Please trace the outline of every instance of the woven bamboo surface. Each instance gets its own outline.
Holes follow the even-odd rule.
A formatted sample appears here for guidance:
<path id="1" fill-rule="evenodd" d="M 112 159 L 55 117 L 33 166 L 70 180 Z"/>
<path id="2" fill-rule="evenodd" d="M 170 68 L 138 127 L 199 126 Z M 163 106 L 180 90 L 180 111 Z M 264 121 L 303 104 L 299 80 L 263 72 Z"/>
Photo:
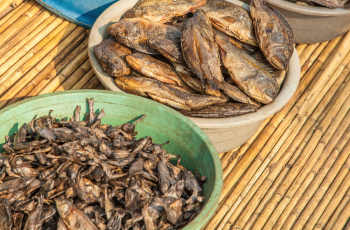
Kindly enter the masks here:
<path id="1" fill-rule="evenodd" d="M 350 95 L 350 33 L 331 41 L 309 45 L 300 44 L 296 46 L 302 67 L 300 85 L 292 100 L 280 111 L 273 116 L 265 120 L 259 130 L 247 143 L 236 149 L 220 155 L 224 173 L 224 186 L 220 204 L 205 229 L 265 229 L 339 229 L 348 228 L 348 221 L 350 213 Z M 87 44 L 89 30 L 69 22 L 53 14 L 33 1 L 25 2 L 21 0 L 0 0 L 0 109 L 28 97 L 58 91 L 77 89 L 105 89 L 94 74 L 88 59 Z"/>

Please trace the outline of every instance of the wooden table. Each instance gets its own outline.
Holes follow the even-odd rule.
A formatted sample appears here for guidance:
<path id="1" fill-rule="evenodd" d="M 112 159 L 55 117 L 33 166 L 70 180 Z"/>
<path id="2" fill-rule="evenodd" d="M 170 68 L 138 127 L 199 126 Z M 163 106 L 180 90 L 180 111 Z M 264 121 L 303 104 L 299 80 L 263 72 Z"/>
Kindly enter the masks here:
<path id="1" fill-rule="evenodd" d="M 309 45 L 300 44 L 296 46 L 302 67 L 301 81 L 298 89 L 292 100 L 279 112 L 265 121 L 258 131 L 247 143 L 236 149 L 220 155 L 224 171 L 224 186 L 221 201 L 212 219 L 205 229 L 343 229 L 347 224 L 350 213 L 350 140 L 350 80 L 350 33 L 329 42 Z M 28 97 L 58 91 L 77 89 L 105 89 L 93 73 L 88 57 L 87 46 L 89 30 L 69 22 L 53 14 L 33 1 L 25 2 L 21 0 L 3 0 L 0 4 L 0 75 L 0 109 Z M 15 8 L 9 7 L 14 2 Z"/>

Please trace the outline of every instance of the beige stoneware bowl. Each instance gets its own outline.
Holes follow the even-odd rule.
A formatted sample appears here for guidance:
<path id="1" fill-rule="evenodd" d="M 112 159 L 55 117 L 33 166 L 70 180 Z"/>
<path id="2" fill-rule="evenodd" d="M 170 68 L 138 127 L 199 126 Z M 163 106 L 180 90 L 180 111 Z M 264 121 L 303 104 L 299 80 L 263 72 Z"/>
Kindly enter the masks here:
<path id="1" fill-rule="evenodd" d="M 213 143 L 219 153 L 222 153 L 233 149 L 245 143 L 258 129 L 264 120 L 266 118 L 274 114 L 285 106 L 294 94 L 298 86 L 300 77 L 300 60 L 295 49 L 294 53 L 290 61 L 289 70 L 280 92 L 274 102 L 261 108 L 255 113 L 229 118 L 208 119 L 200 118 L 196 118 L 188 117 L 206 133 Z M 90 32 L 89 43 L 89 55 L 92 67 L 99 79 L 106 88 L 113 91 L 123 92 L 115 83 L 113 78 L 111 76 L 104 72 L 99 62 L 92 51 L 92 47 L 98 44 L 108 37 L 107 27 L 118 21 L 126 11 L 134 6 L 138 0 L 120 0 L 105 10 L 95 22 Z M 249 10 L 249 6 L 242 2 L 235 0 L 228 0 L 228 1 L 244 7 Z"/>

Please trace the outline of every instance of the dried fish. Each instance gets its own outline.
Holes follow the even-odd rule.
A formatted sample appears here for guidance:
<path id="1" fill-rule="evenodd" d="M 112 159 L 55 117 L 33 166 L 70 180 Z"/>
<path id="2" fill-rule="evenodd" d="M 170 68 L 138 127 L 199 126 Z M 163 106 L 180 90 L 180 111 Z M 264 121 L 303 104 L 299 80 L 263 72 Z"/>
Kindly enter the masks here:
<path id="1" fill-rule="evenodd" d="M 24 215 L 24 214 L 20 212 L 17 212 L 13 214 L 12 217 L 13 222 L 13 226 L 12 230 L 20 230 L 22 227 L 22 222 Z"/>
<path id="2" fill-rule="evenodd" d="M 248 54 L 251 54 L 259 48 L 256 47 L 251 45 L 240 41 L 222 32 L 217 29 L 213 28 L 214 38 L 216 34 L 220 34 L 218 35 L 225 37 L 235 46 L 239 49 L 240 49 Z"/>
<path id="3" fill-rule="evenodd" d="M 30 126 L 35 126 L 35 130 L 40 132 L 28 132 L 28 126 L 22 125 L 19 132 L 6 139 L 8 147 L 12 149 L 14 138 L 17 144 L 6 157 L 0 157 L 0 165 L 7 169 L 2 171 L 3 179 L 0 188 L 0 229 L 35 229 L 60 230 L 75 229 L 89 230 L 104 229 L 168 229 L 187 224 L 192 216 L 193 211 L 186 211 L 188 219 L 184 219 L 185 210 L 199 210 L 202 206 L 204 199 L 201 194 L 202 175 L 190 179 L 185 172 L 186 168 L 180 165 L 174 166 L 168 161 L 181 157 L 166 152 L 163 148 L 169 141 L 162 144 L 153 143 L 153 139 L 149 136 L 136 140 L 135 125 L 144 119 L 145 115 L 139 116 L 131 122 L 115 126 L 101 124 L 101 118 L 106 114 L 102 108 L 97 116 L 94 109 L 94 99 L 88 99 L 88 112 L 84 121 L 79 121 L 80 117 L 81 107 L 77 107 L 73 116 L 70 120 L 62 119 L 58 121 L 51 117 L 47 116 L 36 118 L 30 122 Z M 38 145 L 32 145 L 23 152 L 23 148 L 15 149 L 20 145 L 33 142 L 37 141 Z M 197 206 L 188 206 L 184 200 L 191 198 Z M 65 138 L 64 134 L 74 135 L 75 139 Z M 56 139 L 52 139 L 52 133 L 56 135 Z"/>
<path id="4" fill-rule="evenodd" d="M 68 229 L 85 230 L 96 230 L 98 229 L 87 216 L 78 209 L 74 204 L 67 200 L 63 199 L 55 199 L 56 206 L 60 216 L 66 225 Z"/>
<path id="5" fill-rule="evenodd" d="M 125 56 L 131 54 L 131 51 L 126 47 L 116 42 L 112 38 L 108 38 L 101 43 L 93 47 L 93 51 L 103 68 L 107 73 L 115 77 L 117 77 L 127 75 L 130 73 L 130 69 L 125 61 Z M 78 121 L 80 120 L 75 120 Z"/>
<path id="6" fill-rule="evenodd" d="M 206 0 L 178 0 L 174 1 L 152 0 L 141 0 L 131 9 L 125 13 L 124 18 L 136 18 L 141 17 L 149 20 L 153 22 L 158 22 L 163 23 L 168 21 L 175 17 L 184 15 L 189 12 L 200 6 L 204 5 L 206 2 Z"/>
<path id="7" fill-rule="evenodd" d="M 250 55 L 255 59 L 256 59 L 263 68 L 275 79 L 280 88 L 284 80 L 288 70 L 288 68 L 285 70 L 280 70 L 276 69 L 268 62 L 263 54 L 259 49 L 252 54 Z"/>
<path id="8" fill-rule="evenodd" d="M 10 204 L 8 200 L 5 198 L 0 201 L 0 229 L 5 230 L 11 230 L 12 226 L 12 217 L 10 208 Z"/>
<path id="9" fill-rule="evenodd" d="M 41 196 L 38 200 L 38 202 L 37 206 L 33 212 L 31 212 L 24 227 L 24 230 L 32 230 L 41 229 L 44 219 L 43 218 L 43 196 Z"/>
<path id="10" fill-rule="evenodd" d="M 151 56 L 145 54 L 139 53 L 134 53 L 136 54 L 128 55 L 126 58 L 127 61 L 132 68 L 146 76 L 157 80 L 161 82 L 180 86 L 186 86 L 183 82 L 179 77 L 172 66 L 168 64 L 151 57 Z"/>
<path id="11" fill-rule="evenodd" d="M 253 24 L 255 29 L 255 32 L 258 42 L 260 48 L 264 54 L 268 62 L 274 67 L 280 70 L 286 70 L 289 64 L 289 61 L 292 56 L 294 49 L 293 42 L 294 38 L 292 30 L 287 22 L 281 14 L 277 11 L 273 9 L 268 7 L 263 0 L 252 0 L 250 8 L 251 16 L 253 20 Z"/>
<path id="12" fill-rule="evenodd" d="M 289 62 L 294 50 L 293 33 L 286 20 L 276 11 L 266 6 L 263 0 L 252 0 L 249 13 L 245 8 L 224 0 L 178 0 L 174 1 L 152 0 L 140 0 L 135 6 L 126 12 L 121 20 L 109 26 L 107 30 L 111 37 L 94 48 L 105 48 L 104 68 L 125 70 L 130 66 L 130 71 L 125 71 L 115 79 L 116 85 L 124 91 L 140 96 L 147 97 L 181 111 L 188 116 L 214 118 L 232 117 L 254 112 L 265 104 L 272 103 L 279 92 L 288 71 Z M 127 148 L 135 143 L 132 133 L 116 127 L 101 124 L 101 119 L 93 113 L 88 113 L 87 124 L 79 123 L 80 110 L 69 120 L 56 121 L 50 120 L 56 126 L 51 134 L 48 120 L 49 116 L 32 121 L 22 130 L 33 136 L 37 128 L 49 142 L 73 142 L 77 140 L 81 146 L 99 146 L 102 153 L 110 160 L 115 153 L 115 158 L 108 163 L 117 167 L 124 167 L 133 162 L 135 155 L 122 157 L 108 148 Z M 12 144 L 13 139 L 2 147 L 9 153 L 20 150 L 29 152 L 39 144 L 34 141 Z M 135 173 L 154 180 L 157 176 L 151 172 L 156 158 L 148 158 L 144 164 L 146 168 Z M 69 161 L 86 165 L 93 158 L 72 154 L 64 157 Z M 100 146 L 101 139 L 113 140 L 113 145 Z M 328 0 L 301 0 L 310 3 L 318 1 L 331 2 Z M 92 134 L 98 130 L 105 133 Z M 58 126 L 68 127 L 71 131 L 62 128 Z M 41 162 L 45 161 L 37 153 Z M 345 0 L 336 0 L 341 2 L 345 4 Z M 113 174 L 109 173 L 109 180 Z M 116 76 L 110 71 L 111 76 Z M 19 175 L 13 172 L 13 176 Z"/>
<path id="13" fill-rule="evenodd" d="M 179 111 L 183 114 L 187 116 L 195 117 L 208 118 L 220 118 L 233 117 L 246 114 L 253 113 L 257 111 L 257 107 L 253 105 L 238 103 L 228 103 L 226 104 L 209 106 L 199 110 L 187 111 Z"/>
<path id="14" fill-rule="evenodd" d="M 116 84 L 122 89 L 127 92 L 141 96 L 148 97 L 148 96 L 157 101 L 175 108 L 188 110 L 195 109 L 199 109 L 211 105 L 219 103 L 223 103 L 227 101 L 227 99 L 213 96 L 206 95 L 202 95 L 191 93 L 179 87 L 162 83 L 158 81 L 152 79 L 140 77 L 120 77 L 115 79 Z"/>
<path id="15" fill-rule="evenodd" d="M 203 6 L 198 9 L 202 10 L 207 18 L 209 19 L 214 27 L 230 36 L 231 36 L 243 42 L 254 46 L 258 46 L 255 36 L 253 24 L 249 12 L 242 7 L 224 0 L 208 0 L 208 2 Z"/>
<path id="16" fill-rule="evenodd" d="M 210 21 L 209 21 L 201 10 L 197 10 L 193 17 L 188 20 L 184 25 L 183 30 L 181 41 L 183 54 L 187 64 L 192 71 L 200 78 L 204 86 L 205 92 L 209 95 L 220 96 L 220 91 L 217 85 L 214 81 L 214 78 L 221 82 L 223 81 L 223 77 L 220 68 L 220 59 L 218 50 L 218 46 L 214 40 L 212 28 Z"/>
<path id="17" fill-rule="evenodd" d="M 181 30 L 177 27 L 149 21 L 150 20 L 139 18 L 133 18 L 131 19 L 124 19 L 110 26 L 107 30 L 110 35 L 118 42 L 130 48 L 136 49 L 137 51 L 142 52 L 148 54 L 158 54 L 158 52 L 149 47 L 146 41 L 151 38 L 161 38 L 170 40 L 179 44 L 181 36 Z"/>
<path id="18" fill-rule="evenodd" d="M 202 94 L 205 94 L 205 89 L 200 79 L 186 66 L 181 64 L 173 63 L 173 64 L 178 75 L 186 84 L 188 86 L 194 90 Z"/>
<path id="19" fill-rule="evenodd" d="M 245 104 L 254 105 L 257 107 L 260 107 L 260 103 L 256 101 L 248 96 L 237 87 L 228 83 L 224 82 L 222 83 L 218 83 L 219 88 L 229 97 L 234 100 L 238 102 L 241 102 Z"/>
<path id="20" fill-rule="evenodd" d="M 172 41 L 167 39 L 155 38 L 151 38 L 147 40 L 147 44 L 152 48 L 156 50 L 162 55 L 170 61 L 176 63 L 180 64 L 184 64 L 185 62 L 182 52 L 181 45 L 181 43 L 176 43 Z"/>
<path id="21" fill-rule="evenodd" d="M 242 91 L 254 99 L 264 104 L 272 103 L 278 93 L 279 88 L 277 83 L 275 79 L 271 77 L 269 73 L 265 71 L 255 59 L 243 52 L 238 49 L 233 45 L 224 37 L 223 37 L 218 34 L 215 36 L 215 40 L 219 45 L 221 49 L 221 57 L 223 62 L 225 66 L 228 70 L 232 79 Z"/>
<path id="22" fill-rule="evenodd" d="M 296 0 L 290 2 L 294 2 L 300 5 L 307 6 L 323 6 L 331 9 L 340 8 L 349 9 L 350 7 L 350 5 L 347 0 L 305 0 L 295 1 Z"/>

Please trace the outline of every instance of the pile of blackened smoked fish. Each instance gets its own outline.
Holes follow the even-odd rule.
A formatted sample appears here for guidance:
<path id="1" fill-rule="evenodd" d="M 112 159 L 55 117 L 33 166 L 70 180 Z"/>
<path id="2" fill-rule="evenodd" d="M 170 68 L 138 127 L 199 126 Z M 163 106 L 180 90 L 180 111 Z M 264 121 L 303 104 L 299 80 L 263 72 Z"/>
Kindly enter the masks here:
<path id="1" fill-rule="evenodd" d="M 200 211 L 204 200 L 201 184 L 206 181 L 206 176 L 194 175 L 178 162 L 177 166 L 172 165 L 168 160 L 180 157 L 167 153 L 160 145 L 153 143 L 150 136 L 136 140 L 135 124 L 145 117 L 143 116 L 133 123 L 127 123 L 119 126 L 101 125 L 101 119 L 105 113 L 103 108 L 98 116 L 93 111 L 93 100 L 88 100 L 90 109 L 85 121 L 79 121 L 81 107 L 76 107 L 75 116 L 70 119 L 56 120 L 50 116 L 44 116 L 22 125 L 12 137 L 7 137 L 7 142 L 2 147 L 4 151 L 0 160 L 2 164 L 1 170 L 0 197 L 0 230 L 38 230 L 42 229 L 51 230 L 125 230 L 129 229 L 136 230 L 153 230 L 157 229 L 168 230 L 182 227 L 192 220 Z"/>
<path id="2" fill-rule="evenodd" d="M 276 11 L 266 6 L 263 0 L 252 0 L 250 13 L 242 7 L 223 0 L 178 0 L 174 1 L 152 0 L 140 0 L 133 8 L 126 12 L 122 20 L 110 26 L 108 30 L 110 37 L 92 49 L 105 71 L 115 78 L 117 86 L 127 92 L 141 96 L 148 97 L 172 107 L 189 116 L 208 118 L 232 117 L 254 112 L 264 104 L 272 103 L 278 94 L 288 69 L 289 61 L 293 53 L 293 33 L 285 19 Z"/>
<path id="3" fill-rule="evenodd" d="M 292 2 L 293 2 L 300 5 L 309 6 L 321 6 L 333 9 L 335 8 L 339 8 L 350 9 L 350 5 L 349 0 L 286 0 Z"/>

